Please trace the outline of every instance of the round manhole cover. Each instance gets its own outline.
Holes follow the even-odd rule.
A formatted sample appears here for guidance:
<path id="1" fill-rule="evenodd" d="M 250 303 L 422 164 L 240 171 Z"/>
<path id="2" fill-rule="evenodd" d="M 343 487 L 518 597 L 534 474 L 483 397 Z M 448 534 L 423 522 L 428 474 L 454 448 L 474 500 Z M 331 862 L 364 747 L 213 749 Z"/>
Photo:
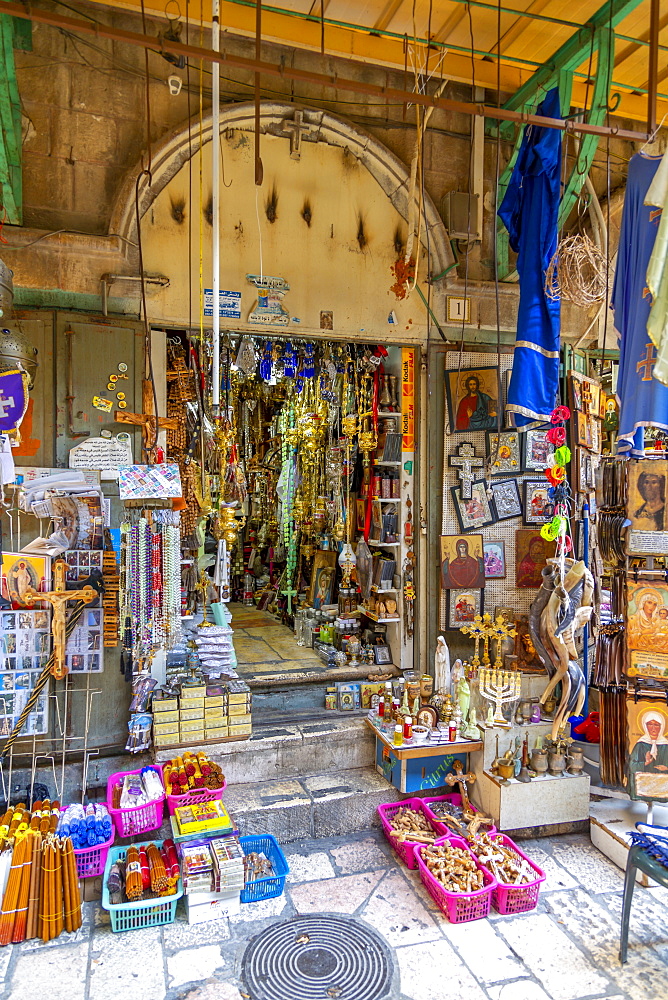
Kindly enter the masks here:
<path id="1" fill-rule="evenodd" d="M 275 925 L 253 939 L 247 947 L 243 960 L 243 980 L 252 1000 L 381 1000 L 389 994 L 392 978 L 392 959 L 388 946 L 379 935 L 350 918 L 331 916 L 298 917 Z"/>

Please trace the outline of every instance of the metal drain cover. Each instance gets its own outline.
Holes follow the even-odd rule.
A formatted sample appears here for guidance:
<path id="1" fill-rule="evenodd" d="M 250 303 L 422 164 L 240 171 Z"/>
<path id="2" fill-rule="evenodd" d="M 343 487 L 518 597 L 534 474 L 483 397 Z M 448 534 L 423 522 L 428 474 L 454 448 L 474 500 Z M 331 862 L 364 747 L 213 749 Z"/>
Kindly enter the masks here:
<path id="1" fill-rule="evenodd" d="M 297 917 L 273 926 L 252 939 L 245 952 L 242 964 L 242 977 L 252 1000 L 381 1000 L 389 994 L 393 969 L 391 953 L 385 941 L 373 931 L 350 918 L 331 916 Z"/>

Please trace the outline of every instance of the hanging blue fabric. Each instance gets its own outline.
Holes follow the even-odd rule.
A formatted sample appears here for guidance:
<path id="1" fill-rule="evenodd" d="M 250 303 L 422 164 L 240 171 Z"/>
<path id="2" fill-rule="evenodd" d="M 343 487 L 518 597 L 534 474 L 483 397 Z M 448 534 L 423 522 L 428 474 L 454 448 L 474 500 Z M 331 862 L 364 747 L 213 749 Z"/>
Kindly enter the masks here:
<path id="1" fill-rule="evenodd" d="M 647 331 L 651 303 L 646 281 L 647 269 L 657 235 L 661 211 L 644 203 L 644 199 L 660 163 L 661 157 L 651 157 L 640 152 L 630 158 L 611 304 L 614 311 L 614 323 L 619 335 L 620 360 L 617 393 L 620 409 L 618 439 L 618 452 L 644 457 L 644 428 L 652 425 L 668 431 L 668 388 L 652 376 L 657 356 L 656 349 Z"/>
<path id="2" fill-rule="evenodd" d="M 560 199 L 561 133 L 558 129 L 528 125 L 509 184 L 498 214 L 508 230 L 510 246 L 518 253 L 517 270 L 519 275 L 520 295 L 512 373 L 508 393 L 507 407 L 518 427 L 549 421 L 550 415 L 556 404 L 558 390 L 560 335 L 560 302 L 548 299 L 544 290 L 546 269 L 557 248 L 558 213 Z M 537 114 L 555 118 L 561 117 L 558 87 L 549 91 L 537 109 Z"/>

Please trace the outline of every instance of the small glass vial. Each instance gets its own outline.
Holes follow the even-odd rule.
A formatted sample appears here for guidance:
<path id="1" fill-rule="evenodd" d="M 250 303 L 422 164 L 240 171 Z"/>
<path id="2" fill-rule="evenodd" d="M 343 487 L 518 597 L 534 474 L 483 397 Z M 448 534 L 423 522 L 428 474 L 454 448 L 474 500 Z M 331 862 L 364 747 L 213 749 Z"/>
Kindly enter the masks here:
<path id="1" fill-rule="evenodd" d="M 382 693 L 379 698 L 378 705 L 378 716 L 381 721 L 384 721 L 385 711 L 385 699 Z"/>
<path id="2" fill-rule="evenodd" d="M 450 742 L 455 742 L 457 738 L 457 727 L 454 721 L 452 719 L 449 724 L 448 733 L 449 731 L 449 738 L 448 736 Z"/>
<path id="3" fill-rule="evenodd" d="M 403 728 L 401 724 L 397 724 L 394 729 L 393 742 L 393 746 L 399 747 L 403 745 L 404 738 L 403 737 Z"/>
<path id="4" fill-rule="evenodd" d="M 407 741 L 412 739 L 412 716 L 406 715 L 403 721 L 403 738 Z"/>

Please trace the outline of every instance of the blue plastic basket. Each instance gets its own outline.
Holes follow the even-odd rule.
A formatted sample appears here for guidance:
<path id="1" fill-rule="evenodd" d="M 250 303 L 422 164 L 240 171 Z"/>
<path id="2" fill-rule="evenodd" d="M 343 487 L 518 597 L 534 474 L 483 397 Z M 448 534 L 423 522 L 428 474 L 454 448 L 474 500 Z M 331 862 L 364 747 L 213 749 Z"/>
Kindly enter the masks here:
<path id="1" fill-rule="evenodd" d="M 119 904 L 111 904 L 107 884 L 108 878 L 112 865 L 119 860 L 125 860 L 128 846 L 145 847 L 150 843 L 154 843 L 160 848 L 164 841 L 153 840 L 140 844 L 117 847 L 111 847 L 108 854 L 103 877 L 102 907 L 109 912 L 112 931 L 116 932 L 157 926 L 174 922 L 178 901 L 184 893 L 181 877 L 179 877 L 175 894 L 142 901 Z"/>
<path id="2" fill-rule="evenodd" d="M 289 867 L 285 857 L 276 839 L 271 835 L 243 836 L 239 838 L 244 854 L 253 852 L 262 853 L 271 861 L 275 875 L 260 878 L 252 882 L 246 883 L 240 897 L 242 903 L 248 903 L 280 896 L 284 889 L 286 877 L 289 872 Z"/>

